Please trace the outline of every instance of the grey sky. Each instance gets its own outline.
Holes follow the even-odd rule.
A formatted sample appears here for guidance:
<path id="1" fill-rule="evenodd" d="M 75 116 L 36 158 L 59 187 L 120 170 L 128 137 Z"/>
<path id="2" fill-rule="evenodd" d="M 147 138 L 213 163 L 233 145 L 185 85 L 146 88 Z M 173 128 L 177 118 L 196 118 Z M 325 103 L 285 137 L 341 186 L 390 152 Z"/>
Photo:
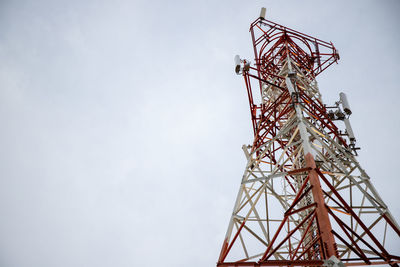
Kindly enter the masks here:
<path id="1" fill-rule="evenodd" d="M 0 136 L 0 265 L 10 267 L 97 266 L 188 266 L 213 266 L 216 261 L 245 165 L 241 145 L 252 141 L 248 105 L 243 80 L 233 72 L 233 55 L 238 54 L 248 58 L 253 58 L 248 27 L 266 5 L 268 19 L 333 43 L 339 49 L 341 61 L 321 74 L 318 80 L 325 102 L 329 104 L 337 100 L 339 91 L 346 91 L 353 110 L 351 121 L 361 150 L 359 160 L 395 217 L 400 222 L 398 159 L 400 122 L 398 111 L 399 102 L 400 20 L 400 1 L 338 1 L 334 4 L 316 1 L 257 1 L 247 4 L 243 1 L 4 1 L 0 3 Z M 400 248 L 400 242 L 391 244 Z"/>

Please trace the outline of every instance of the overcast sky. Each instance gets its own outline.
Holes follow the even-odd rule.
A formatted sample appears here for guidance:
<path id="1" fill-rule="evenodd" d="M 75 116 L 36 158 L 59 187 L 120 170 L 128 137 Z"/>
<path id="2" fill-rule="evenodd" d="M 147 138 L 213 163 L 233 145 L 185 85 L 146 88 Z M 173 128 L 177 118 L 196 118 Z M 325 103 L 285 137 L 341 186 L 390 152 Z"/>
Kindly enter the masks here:
<path id="1" fill-rule="evenodd" d="M 327 105 L 337 101 L 339 91 L 346 92 L 353 110 L 351 121 L 361 150 L 359 160 L 395 217 L 400 222 L 399 189 L 399 117 L 400 1 L 342 1 L 281 1 L 59 1 L 11 1 L 1 0 L 0 9 L 0 266 L 12 267 L 129 266 L 214 266 L 220 249 L 246 162 L 240 146 L 252 142 L 252 132 L 246 93 L 242 78 L 234 74 L 233 58 L 237 53 L 246 58 L 253 58 L 250 36 L 248 30 L 250 23 L 257 18 L 261 7 L 266 6 L 268 19 L 333 43 L 340 52 L 341 60 L 318 77 L 320 90 Z M 391 245 L 400 247 L 399 241 Z"/>

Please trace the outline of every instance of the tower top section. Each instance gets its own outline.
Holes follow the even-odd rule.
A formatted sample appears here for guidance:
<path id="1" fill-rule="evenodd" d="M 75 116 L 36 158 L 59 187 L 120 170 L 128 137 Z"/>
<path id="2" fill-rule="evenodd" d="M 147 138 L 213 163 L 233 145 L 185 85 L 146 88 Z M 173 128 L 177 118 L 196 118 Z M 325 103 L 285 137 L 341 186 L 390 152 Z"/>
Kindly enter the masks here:
<path id="1" fill-rule="evenodd" d="M 278 24 L 265 19 L 265 7 L 261 11 L 260 17 L 251 24 L 250 29 L 252 37 L 255 55 L 255 63 L 258 71 L 267 76 L 277 76 L 285 61 L 288 57 L 299 67 L 305 76 L 313 79 L 332 64 L 339 60 L 339 53 L 331 42 L 327 42 Z"/>

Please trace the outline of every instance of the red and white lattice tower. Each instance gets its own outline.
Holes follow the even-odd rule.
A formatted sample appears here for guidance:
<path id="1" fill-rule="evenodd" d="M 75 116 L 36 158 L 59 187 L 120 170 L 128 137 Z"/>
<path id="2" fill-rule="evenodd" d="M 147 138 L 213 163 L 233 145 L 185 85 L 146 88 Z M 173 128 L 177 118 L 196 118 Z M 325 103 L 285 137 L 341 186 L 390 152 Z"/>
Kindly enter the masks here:
<path id="1" fill-rule="evenodd" d="M 315 77 L 339 59 L 338 52 L 332 44 L 266 20 L 264 7 L 260 16 L 250 27 L 255 56 L 254 64 L 235 56 L 235 71 L 244 77 L 249 100 L 254 136 L 254 144 L 243 147 L 247 163 L 223 245 L 220 254 L 217 266 L 341 266 L 385 264 L 396 266 L 400 261 L 399 248 L 389 246 L 394 242 L 399 244 L 400 228 L 372 184 L 370 178 L 356 159 L 355 138 L 349 122 L 351 111 L 345 94 L 340 93 L 340 100 L 330 107 L 323 104 Z M 340 131 L 339 126 L 346 129 Z"/>

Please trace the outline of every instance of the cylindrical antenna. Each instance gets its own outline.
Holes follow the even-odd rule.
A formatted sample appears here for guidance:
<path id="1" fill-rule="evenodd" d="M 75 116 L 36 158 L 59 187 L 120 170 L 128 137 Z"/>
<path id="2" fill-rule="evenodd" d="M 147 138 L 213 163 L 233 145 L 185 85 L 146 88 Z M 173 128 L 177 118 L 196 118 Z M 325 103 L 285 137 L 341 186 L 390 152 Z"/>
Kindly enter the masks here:
<path id="1" fill-rule="evenodd" d="M 345 93 L 341 92 L 339 95 L 340 97 L 340 101 L 342 105 L 343 109 L 344 110 L 346 114 L 351 115 L 352 113 L 351 109 L 348 102 L 347 97 Z"/>
<path id="2" fill-rule="evenodd" d="M 235 69 L 236 74 L 239 74 L 241 68 L 240 64 L 241 66 L 241 60 L 239 55 L 237 55 L 234 57 Z"/>
<path id="3" fill-rule="evenodd" d="M 345 127 L 346 127 L 346 131 L 348 135 L 350 142 L 353 143 L 357 140 L 356 139 L 353 132 L 349 119 L 345 118 L 347 119 L 344 119 Z"/>
<path id="4" fill-rule="evenodd" d="M 266 13 L 266 8 L 264 7 L 262 7 L 260 13 L 260 17 L 261 19 L 265 19 Z"/>

